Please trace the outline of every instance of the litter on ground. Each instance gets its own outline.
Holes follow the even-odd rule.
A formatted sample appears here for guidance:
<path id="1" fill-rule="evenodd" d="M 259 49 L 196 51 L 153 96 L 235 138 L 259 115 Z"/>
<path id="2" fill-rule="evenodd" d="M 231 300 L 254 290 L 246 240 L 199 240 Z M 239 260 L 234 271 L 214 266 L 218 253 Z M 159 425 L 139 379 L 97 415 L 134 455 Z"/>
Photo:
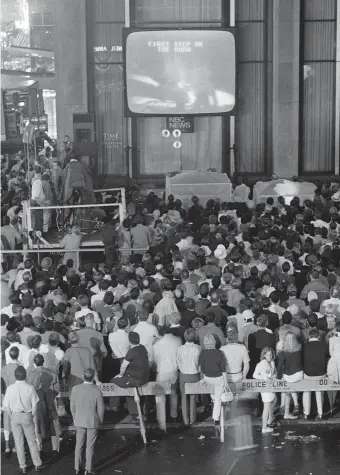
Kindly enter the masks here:
<path id="1" fill-rule="evenodd" d="M 288 434 L 285 437 L 285 439 L 302 442 L 307 443 L 315 442 L 321 439 L 319 437 L 315 435 L 299 436 L 295 436 Z"/>

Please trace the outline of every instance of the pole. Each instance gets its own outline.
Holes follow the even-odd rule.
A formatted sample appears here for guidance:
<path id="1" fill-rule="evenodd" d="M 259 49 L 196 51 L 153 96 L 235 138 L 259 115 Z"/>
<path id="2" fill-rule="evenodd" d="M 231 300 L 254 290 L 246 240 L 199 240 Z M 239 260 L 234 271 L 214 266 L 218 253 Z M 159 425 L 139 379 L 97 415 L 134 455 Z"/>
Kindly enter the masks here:
<path id="1" fill-rule="evenodd" d="M 121 191 L 121 199 L 123 207 L 124 218 L 125 218 L 127 214 L 126 201 L 125 188 L 122 188 Z"/>
<path id="2" fill-rule="evenodd" d="M 143 417 L 141 409 L 139 393 L 138 394 L 138 389 L 136 386 L 134 389 L 134 399 L 136 403 L 139 417 L 140 426 L 140 430 L 144 444 L 146 445 L 147 443 L 145 426 Z"/>
<path id="3" fill-rule="evenodd" d="M 221 405 L 220 420 L 220 442 L 223 443 L 224 441 L 225 422 L 224 418 L 225 414 L 225 409 L 223 404 Z"/>
<path id="4" fill-rule="evenodd" d="M 132 152 L 131 154 L 132 148 L 132 121 L 131 117 L 126 117 L 126 146 L 125 148 L 126 154 L 127 174 L 128 186 L 130 185 L 132 176 Z M 125 27 L 130 29 L 131 25 L 130 0 L 125 0 Z"/>
<path id="5" fill-rule="evenodd" d="M 235 145 L 235 116 L 233 115 L 231 116 L 230 117 L 230 177 L 232 177 L 237 170 L 236 169 Z M 230 0 L 230 27 L 235 27 L 235 0 Z"/>

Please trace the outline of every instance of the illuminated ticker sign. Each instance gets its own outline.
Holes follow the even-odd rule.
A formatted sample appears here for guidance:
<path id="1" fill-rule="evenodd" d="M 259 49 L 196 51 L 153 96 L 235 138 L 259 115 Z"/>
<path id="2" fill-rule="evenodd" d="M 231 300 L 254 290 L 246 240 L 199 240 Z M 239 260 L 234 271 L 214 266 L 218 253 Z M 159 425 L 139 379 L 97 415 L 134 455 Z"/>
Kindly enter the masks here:
<path id="1" fill-rule="evenodd" d="M 110 47 L 104 46 L 95 46 L 94 48 L 94 52 L 106 52 L 110 51 L 111 52 L 121 52 L 123 51 L 123 47 L 119 45 L 115 45 L 111 46 L 108 46 Z"/>

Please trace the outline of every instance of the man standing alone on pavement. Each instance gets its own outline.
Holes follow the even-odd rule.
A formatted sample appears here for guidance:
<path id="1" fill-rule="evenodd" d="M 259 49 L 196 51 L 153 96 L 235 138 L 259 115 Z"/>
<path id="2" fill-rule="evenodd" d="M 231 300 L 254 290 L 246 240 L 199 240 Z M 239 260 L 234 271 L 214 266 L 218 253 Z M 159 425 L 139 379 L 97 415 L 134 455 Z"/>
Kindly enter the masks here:
<path id="1" fill-rule="evenodd" d="M 26 382 L 26 371 L 22 366 L 18 366 L 14 373 L 16 382 L 8 387 L 3 402 L 3 409 L 10 415 L 14 440 L 20 469 L 20 473 L 26 474 L 26 466 L 24 442 L 24 436 L 25 434 L 33 463 L 35 467 L 35 471 L 38 472 L 43 468 L 36 440 L 34 417 L 36 413 L 37 405 L 39 398 L 34 388 Z"/>
<path id="2" fill-rule="evenodd" d="M 82 452 L 86 441 L 86 452 L 85 475 L 89 475 L 93 474 L 93 466 L 94 448 L 97 436 L 99 425 L 103 422 L 105 407 L 103 397 L 101 391 L 94 383 L 94 379 L 95 371 L 90 368 L 84 371 L 84 383 L 73 387 L 71 394 L 70 407 L 76 429 L 75 466 L 76 475 L 79 474 L 82 468 Z"/>

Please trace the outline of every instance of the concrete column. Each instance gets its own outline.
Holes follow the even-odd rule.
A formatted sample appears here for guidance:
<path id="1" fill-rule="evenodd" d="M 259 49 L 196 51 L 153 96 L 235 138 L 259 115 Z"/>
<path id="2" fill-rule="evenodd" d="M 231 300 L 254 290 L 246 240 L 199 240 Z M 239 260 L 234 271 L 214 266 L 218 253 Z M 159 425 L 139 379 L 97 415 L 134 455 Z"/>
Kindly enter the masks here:
<path id="1" fill-rule="evenodd" d="M 273 0 L 273 172 L 280 177 L 290 178 L 298 173 L 299 139 L 299 89 L 300 67 L 299 63 L 300 57 L 300 0 Z"/>
<path id="2" fill-rule="evenodd" d="M 59 141 L 62 141 L 65 134 L 73 138 L 73 113 L 84 113 L 88 112 L 87 69 L 86 23 L 86 0 L 57 0 L 55 4 L 54 28 L 55 50 L 56 84 L 57 133 Z"/>

